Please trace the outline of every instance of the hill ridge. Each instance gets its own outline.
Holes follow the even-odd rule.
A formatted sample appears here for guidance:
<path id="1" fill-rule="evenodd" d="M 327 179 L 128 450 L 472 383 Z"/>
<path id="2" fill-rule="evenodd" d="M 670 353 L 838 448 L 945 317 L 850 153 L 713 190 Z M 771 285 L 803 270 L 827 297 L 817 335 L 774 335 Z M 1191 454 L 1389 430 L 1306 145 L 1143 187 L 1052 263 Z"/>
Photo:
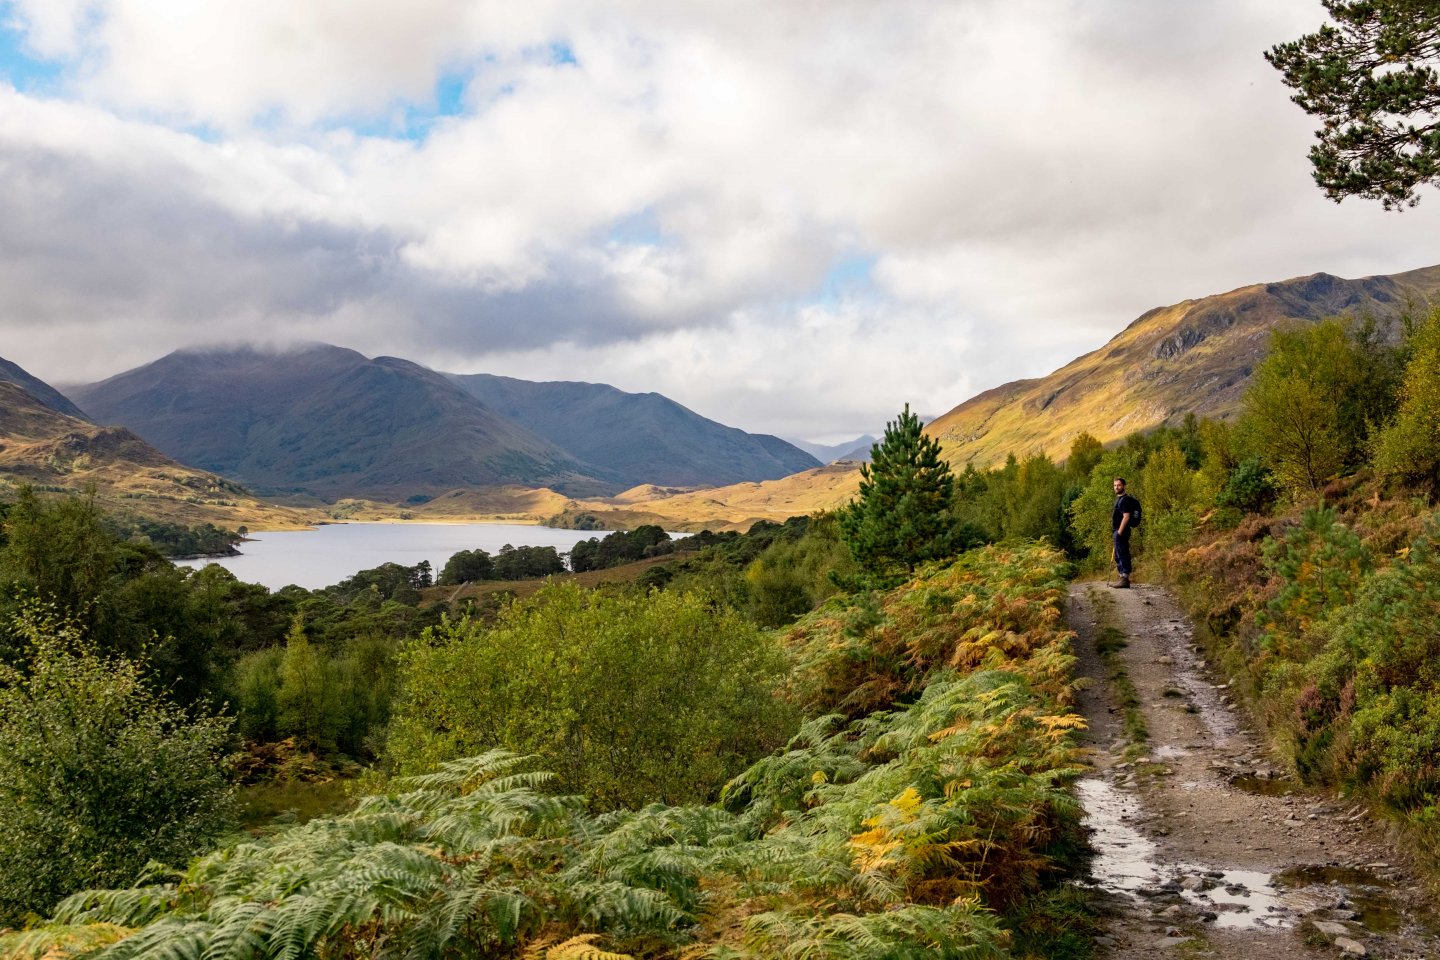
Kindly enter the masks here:
<path id="1" fill-rule="evenodd" d="M 657 392 L 629 393 L 611 385 L 572 381 L 531 381 L 483 373 L 446 375 L 481 402 L 525 425 L 583 462 L 597 465 L 629 487 L 645 483 L 661 486 L 719 485 L 774 479 L 820 465 L 818 460 L 782 439 L 768 434 L 754 434 L 712 420 Z"/>

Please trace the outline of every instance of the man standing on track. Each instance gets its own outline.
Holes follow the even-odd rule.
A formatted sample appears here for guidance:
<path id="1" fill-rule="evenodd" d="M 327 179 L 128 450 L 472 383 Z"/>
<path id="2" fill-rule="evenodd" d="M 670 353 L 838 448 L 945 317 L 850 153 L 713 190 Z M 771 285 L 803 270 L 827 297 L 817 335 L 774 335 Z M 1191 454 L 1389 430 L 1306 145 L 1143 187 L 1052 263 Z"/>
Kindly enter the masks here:
<path id="1" fill-rule="evenodd" d="M 1133 527 L 1139 523 L 1141 507 L 1137 499 L 1126 493 L 1126 480 L 1118 477 L 1112 482 L 1116 498 L 1112 511 L 1113 555 L 1119 575 L 1119 582 L 1114 585 L 1119 588 L 1129 588 L 1132 567 L 1130 547 L 1130 535 Z"/>

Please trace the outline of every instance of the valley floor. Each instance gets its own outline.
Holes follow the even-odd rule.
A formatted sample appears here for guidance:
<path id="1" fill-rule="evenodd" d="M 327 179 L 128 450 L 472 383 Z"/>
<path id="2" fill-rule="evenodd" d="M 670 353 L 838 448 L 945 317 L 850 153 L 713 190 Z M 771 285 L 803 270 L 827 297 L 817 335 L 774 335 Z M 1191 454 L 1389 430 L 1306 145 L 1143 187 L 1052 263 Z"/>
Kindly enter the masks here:
<path id="1" fill-rule="evenodd" d="M 1440 922 L 1409 859 L 1382 825 L 1354 804 L 1287 782 L 1194 641 L 1192 624 L 1162 588 L 1143 583 L 1130 590 L 1110 590 L 1101 582 L 1076 582 L 1071 589 L 1066 616 L 1077 633 L 1078 673 L 1091 679 L 1078 704 L 1088 721 L 1094 771 L 1077 785 L 1097 855 L 1091 871 L 1107 913 L 1102 955 L 1125 960 L 1171 955 L 1276 960 L 1347 955 L 1395 958 L 1440 957 Z M 1133 686 L 1131 729 L 1142 719 L 1149 737 L 1135 744 L 1126 730 L 1125 681 L 1112 682 L 1122 670 Z M 1117 630 L 1125 643 L 1107 659 L 1099 650 L 1118 646 Z"/>

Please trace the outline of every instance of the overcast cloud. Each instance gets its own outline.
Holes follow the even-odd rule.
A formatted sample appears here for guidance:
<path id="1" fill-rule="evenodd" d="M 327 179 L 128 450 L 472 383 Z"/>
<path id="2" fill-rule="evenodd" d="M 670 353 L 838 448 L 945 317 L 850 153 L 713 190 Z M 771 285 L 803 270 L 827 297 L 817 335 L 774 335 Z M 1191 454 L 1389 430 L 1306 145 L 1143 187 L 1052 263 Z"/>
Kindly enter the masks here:
<path id="1" fill-rule="evenodd" d="M 876 429 L 906 402 L 932 416 L 1002 381 L 1041 374 L 1100 344 L 1149 307 L 1319 270 L 1347 276 L 1394 272 L 1439 262 L 1440 195 L 1399 216 L 1355 200 L 1333 205 L 1309 181 L 1310 126 L 1260 52 L 1319 25 L 1324 11 L 1314 0 L 1159 2 L 1152 0 L 598 0 L 515 3 L 504 0 L 251 0 L 243 5 L 173 0 L 0 0 L 0 353 L 53 383 L 95 380 L 183 347 L 217 342 L 321 340 L 459 371 L 610 382 L 626 390 L 663 392 L 704 414 L 744 428 L 829 441 Z"/>

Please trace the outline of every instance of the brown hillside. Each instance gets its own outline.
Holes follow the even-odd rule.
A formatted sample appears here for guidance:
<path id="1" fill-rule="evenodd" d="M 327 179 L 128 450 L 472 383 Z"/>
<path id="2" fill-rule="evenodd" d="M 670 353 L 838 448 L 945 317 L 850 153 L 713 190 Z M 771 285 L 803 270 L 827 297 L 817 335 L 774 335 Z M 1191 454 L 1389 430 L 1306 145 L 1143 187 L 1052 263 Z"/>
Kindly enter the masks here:
<path id="1" fill-rule="evenodd" d="M 52 409 L 12 382 L 0 381 L 0 497 L 27 483 L 43 490 L 79 492 L 93 486 L 101 505 L 158 519 L 195 524 L 209 522 L 232 529 L 241 525 L 271 529 L 306 526 L 320 515 L 267 504 L 228 480 L 178 464 L 123 427 L 100 427 Z"/>
<path id="2" fill-rule="evenodd" d="M 859 464 L 840 462 L 774 480 L 695 490 L 679 490 L 648 485 L 625 491 L 613 498 L 569 501 L 554 522 L 561 526 L 576 526 L 586 514 L 607 527 L 629 529 L 648 522 L 675 531 L 747 529 L 758 520 L 781 521 L 790 517 L 838 507 L 854 497 L 859 481 Z"/>
<path id="3" fill-rule="evenodd" d="M 1146 312 L 1101 348 L 1083 356 L 1043 378 L 1008 383 L 974 397 L 928 425 L 926 431 L 940 440 L 952 465 L 997 466 L 1009 454 L 1045 453 L 1057 460 L 1066 456 L 1074 436 L 1087 431 L 1108 444 L 1132 432 L 1179 421 L 1186 414 L 1225 418 L 1237 413 L 1250 373 L 1266 349 L 1271 330 L 1286 322 L 1313 322 L 1330 316 L 1367 314 L 1390 318 L 1408 308 L 1440 303 L 1440 265 L 1395 275 L 1346 280 L 1322 273 L 1281 282 L 1255 285 Z"/>

